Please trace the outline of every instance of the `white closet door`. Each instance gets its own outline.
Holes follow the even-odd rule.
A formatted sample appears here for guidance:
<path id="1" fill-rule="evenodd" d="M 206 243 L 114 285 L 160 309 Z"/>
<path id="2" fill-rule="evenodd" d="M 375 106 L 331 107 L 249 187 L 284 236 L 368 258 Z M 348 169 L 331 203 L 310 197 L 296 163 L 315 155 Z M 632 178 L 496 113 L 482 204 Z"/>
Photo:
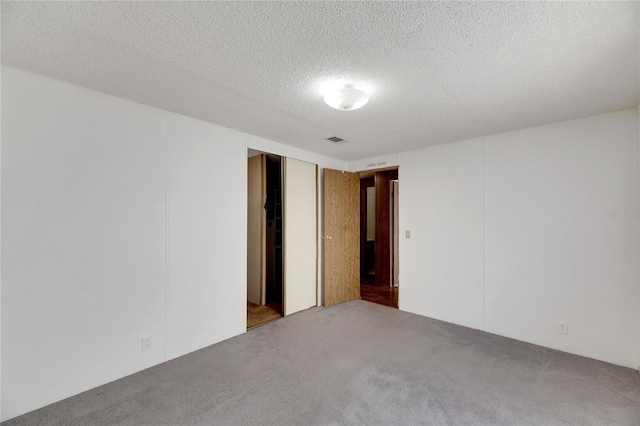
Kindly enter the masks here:
<path id="1" fill-rule="evenodd" d="M 317 305 L 317 165 L 289 158 L 283 158 L 284 164 L 284 230 L 285 234 L 284 255 L 284 314 L 288 315 Z"/>

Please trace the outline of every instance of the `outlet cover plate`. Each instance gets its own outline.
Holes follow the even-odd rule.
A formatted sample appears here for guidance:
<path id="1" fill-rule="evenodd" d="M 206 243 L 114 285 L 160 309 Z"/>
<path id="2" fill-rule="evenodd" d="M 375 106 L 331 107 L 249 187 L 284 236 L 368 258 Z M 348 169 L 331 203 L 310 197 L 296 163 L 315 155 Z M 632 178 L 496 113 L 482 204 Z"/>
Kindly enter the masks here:
<path id="1" fill-rule="evenodd" d="M 143 336 L 141 340 L 141 350 L 144 351 L 151 349 L 152 341 L 152 336 Z"/>
<path id="2" fill-rule="evenodd" d="M 558 322 L 557 327 L 557 331 L 558 333 L 568 335 L 568 323 L 564 322 Z"/>

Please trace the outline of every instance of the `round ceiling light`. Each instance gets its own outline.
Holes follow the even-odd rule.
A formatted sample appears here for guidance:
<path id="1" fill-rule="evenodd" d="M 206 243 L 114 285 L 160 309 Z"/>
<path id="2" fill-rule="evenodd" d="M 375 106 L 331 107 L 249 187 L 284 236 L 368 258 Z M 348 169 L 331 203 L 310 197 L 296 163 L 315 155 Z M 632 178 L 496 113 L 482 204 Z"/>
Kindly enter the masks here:
<path id="1" fill-rule="evenodd" d="M 352 84 L 346 84 L 342 86 L 328 91 L 327 92 L 324 97 L 324 101 L 333 108 L 344 111 L 355 110 L 365 105 L 369 101 L 369 96 L 364 91 L 357 89 Z"/>

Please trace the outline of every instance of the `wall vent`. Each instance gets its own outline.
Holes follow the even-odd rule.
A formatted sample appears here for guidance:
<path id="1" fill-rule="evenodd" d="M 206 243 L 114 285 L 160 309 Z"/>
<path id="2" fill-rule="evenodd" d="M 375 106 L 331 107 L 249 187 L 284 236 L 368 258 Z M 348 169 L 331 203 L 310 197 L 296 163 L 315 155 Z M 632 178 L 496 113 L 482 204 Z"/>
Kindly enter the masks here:
<path id="1" fill-rule="evenodd" d="M 335 136 L 331 137 L 325 139 L 336 144 L 345 143 L 346 141 L 345 139 Z"/>
<path id="2" fill-rule="evenodd" d="M 382 162 L 378 162 L 370 163 L 366 164 L 367 169 L 368 168 L 377 167 L 386 166 L 388 162 L 386 161 L 380 161 Z"/>

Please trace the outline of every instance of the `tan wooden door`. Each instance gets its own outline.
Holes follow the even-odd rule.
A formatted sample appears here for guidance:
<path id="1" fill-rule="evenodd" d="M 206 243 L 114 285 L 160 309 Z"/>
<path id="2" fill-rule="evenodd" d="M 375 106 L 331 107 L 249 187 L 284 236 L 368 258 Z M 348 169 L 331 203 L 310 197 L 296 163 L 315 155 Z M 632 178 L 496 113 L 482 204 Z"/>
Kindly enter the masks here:
<path id="1" fill-rule="evenodd" d="M 360 282 L 359 235 L 360 229 L 359 216 L 360 212 L 359 181 L 359 174 L 327 169 L 323 169 L 323 256 L 324 306 L 326 307 L 352 300 L 360 297 Z"/>

